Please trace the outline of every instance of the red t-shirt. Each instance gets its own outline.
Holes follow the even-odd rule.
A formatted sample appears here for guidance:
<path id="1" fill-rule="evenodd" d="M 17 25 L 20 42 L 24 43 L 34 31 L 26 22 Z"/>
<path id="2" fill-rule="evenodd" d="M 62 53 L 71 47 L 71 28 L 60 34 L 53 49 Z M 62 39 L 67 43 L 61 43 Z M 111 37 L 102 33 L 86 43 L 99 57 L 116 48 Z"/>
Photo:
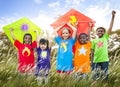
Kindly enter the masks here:
<path id="1" fill-rule="evenodd" d="M 36 41 L 34 41 L 31 45 L 29 44 L 22 44 L 20 41 L 16 40 L 15 39 L 14 45 L 17 47 L 18 51 L 18 60 L 19 64 L 18 69 L 21 73 L 28 72 L 32 69 L 33 69 L 34 65 L 34 53 L 33 48 L 36 48 Z"/>

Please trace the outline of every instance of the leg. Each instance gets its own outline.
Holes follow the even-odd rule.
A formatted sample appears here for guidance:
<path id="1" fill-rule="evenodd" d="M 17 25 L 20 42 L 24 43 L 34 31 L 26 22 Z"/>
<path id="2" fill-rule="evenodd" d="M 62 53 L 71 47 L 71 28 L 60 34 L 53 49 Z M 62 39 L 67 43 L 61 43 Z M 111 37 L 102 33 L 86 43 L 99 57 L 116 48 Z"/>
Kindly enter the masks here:
<path id="1" fill-rule="evenodd" d="M 108 70 L 109 62 L 102 62 L 101 65 L 102 75 L 102 79 L 108 80 Z"/>
<path id="2" fill-rule="evenodd" d="M 92 71 L 93 77 L 92 75 L 93 80 L 95 80 L 99 78 L 99 74 L 100 68 L 101 67 L 100 63 L 93 63 L 92 66 Z"/>

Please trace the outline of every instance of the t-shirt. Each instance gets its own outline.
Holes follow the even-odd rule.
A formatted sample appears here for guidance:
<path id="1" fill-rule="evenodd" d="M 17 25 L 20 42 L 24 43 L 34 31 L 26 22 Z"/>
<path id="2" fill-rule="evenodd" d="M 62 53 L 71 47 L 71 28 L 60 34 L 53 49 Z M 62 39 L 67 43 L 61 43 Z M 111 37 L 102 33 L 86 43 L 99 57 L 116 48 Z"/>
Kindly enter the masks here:
<path id="1" fill-rule="evenodd" d="M 15 39 L 14 45 L 17 47 L 18 51 L 18 61 L 19 63 L 18 70 L 22 73 L 31 71 L 29 70 L 32 69 L 34 66 L 34 53 L 33 48 L 36 48 L 36 41 L 34 41 L 31 45 L 29 44 L 22 44 L 20 41 L 16 40 Z"/>
<path id="2" fill-rule="evenodd" d="M 92 49 L 94 50 L 94 54 L 93 63 L 105 62 L 109 61 L 108 54 L 108 42 L 107 42 L 109 38 L 109 37 L 108 33 L 105 33 L 102 38 L 98 38 L 93 40 L 92 43 Z"/>
<path id="3" fill-rule="evenodd" d="M 37 66 L 38 68 L 36 69 L 50 69 L 50 55 L 51 49 L 42 50 L 41 48 L 37 48 L 38 59 L 37 60 Z"/>
<path id="4" fill-rule="evenodd" d="M 50 56 L 51 48 L 49 49 L 50 48 L 43 50 L 41 48 L 37 48 L 37 52 L 38 58 L 36 64 L 37 64 L 36 67 L 36 75 L 41 75 L 40 71 L 41 69 L 41 73 L 42 72 L 48 74 L 48 70 L 50 69 Z M 45 72 L 43 72 L 43 71 L 44 71 Z"/>
<path id="5" fill-rule="evenodd" d="M 56 69 L 58 70 L 65 71 L 69 71 L 73 70 L 73 66 L 72 61 L 73 57 L 72 50 L 72 46 L 74 45 L 75 41 L 73 38 L 71 38 L 67 40 L 61 40 L 63 39 L 59 36 L 55 38 L 56 43 L 59 45 L 57 59 L 56 63 L 57 65 Z"/>
<path id="6" fill-rule="evenodd" d="M 90 54 L 91 44 L 89 40 L 86 44 L 80 44 L 78 40 L 77 40 L 75 44 L 75 55 L 74 56 L 73 63 L 75 71 L 79 71 L 83 73 L 90 72 Z"/>

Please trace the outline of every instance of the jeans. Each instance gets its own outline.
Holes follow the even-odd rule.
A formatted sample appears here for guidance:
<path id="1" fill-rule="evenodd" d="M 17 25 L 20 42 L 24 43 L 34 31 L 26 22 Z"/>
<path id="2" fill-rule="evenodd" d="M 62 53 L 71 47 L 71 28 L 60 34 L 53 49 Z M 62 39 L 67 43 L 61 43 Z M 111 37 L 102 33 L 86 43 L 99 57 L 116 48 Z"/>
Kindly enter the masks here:
<path id="1" fill-rule="evenodd" d="M 95 80 L 101 78 L 103 79 L 101 80 L 108 80 L 108 70 L 109 62 L 100 62 L 98 63 L 93 63 L 92 66 L 93 80 Z"/>

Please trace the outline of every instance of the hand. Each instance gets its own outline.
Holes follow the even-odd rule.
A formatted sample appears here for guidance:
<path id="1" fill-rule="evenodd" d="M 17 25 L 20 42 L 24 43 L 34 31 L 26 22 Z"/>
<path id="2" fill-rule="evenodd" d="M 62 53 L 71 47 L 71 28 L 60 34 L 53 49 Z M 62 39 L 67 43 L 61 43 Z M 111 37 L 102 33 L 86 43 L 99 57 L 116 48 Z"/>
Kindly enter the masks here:
<path id="1" fill-rule="evenodd" d="M 35 33 L 37 33 L 37 30 L 34 30 Z"/>
<path id="2" fill-rule="evenodd" d="M 116 13 L 116 11 L 113 10 L 112 13 L 113 17 Z"/>
<path id="3" fill-rule="evenodd" d="M 92 22 L 89 22 L 89 26 L 92 27 Z"/>
<path id="4" fill-rule="evenodd" d="M 13 31 L 15 29 L 11 28 L 10 27 L 10 31 Z"/>
<path id="5" fill-rule="evenodd" d="M 41 33 L 42 36 L 44 33 L 45 32 L 41 30 L 40 34 Z"/>

